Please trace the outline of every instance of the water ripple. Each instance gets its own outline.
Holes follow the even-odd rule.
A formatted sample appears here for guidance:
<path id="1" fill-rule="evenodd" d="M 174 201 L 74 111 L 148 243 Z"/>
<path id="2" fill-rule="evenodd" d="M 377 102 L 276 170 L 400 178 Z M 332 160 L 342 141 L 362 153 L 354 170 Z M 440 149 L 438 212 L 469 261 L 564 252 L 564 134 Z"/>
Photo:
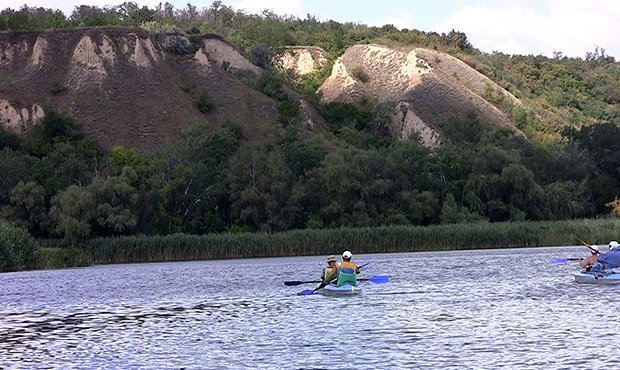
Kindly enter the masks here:
<path id="1" fill-rule="evenodd" d="M 0 274 L 0 368 L 174 368 L 197 369 L 277 368 L 308 369 L 340 368 L 373 369 L 431 368 L 454 369 L 541 368 L 550 369 L 616 367 L 620 365 L 614 346 L 620 327 L 612 313 L 620 300 L 620 286 L 582 286 L 571 281 L 576 265 L 553 265 L 548 262 L 555 257 L 578 255 L 580 248 L 544 248 L 521 250 L 501 250 L 356 256 L 359 261 L 374 260 L 363 272 L 364 276 L 390 274 L 390 284 L 366 284 L 362 296 L 351 297 L 297 296 L 307 286 L 285 287 L 281 281 L 291 279 L 312 279 L 322 267 L 322 259 L 314 257 L 101 266 L 79 269 Z M 295 266 L 295 276 L 290 276 L 280 266 Z"/>

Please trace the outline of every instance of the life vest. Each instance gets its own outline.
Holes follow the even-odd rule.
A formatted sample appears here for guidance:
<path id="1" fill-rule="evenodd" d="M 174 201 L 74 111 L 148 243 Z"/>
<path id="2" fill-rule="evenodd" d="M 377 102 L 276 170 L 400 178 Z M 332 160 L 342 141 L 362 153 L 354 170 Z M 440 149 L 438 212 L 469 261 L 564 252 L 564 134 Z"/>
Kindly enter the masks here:
<path id="1" fill-rule="evenodd" d="M 351 262 L 343 261 L 340 265 L 338 272 L 338 278 L 336 283 L 338 287 L 339 286 L 347 284 L 355 286 L 357 282 L 356 277 L 357 264 Z"/>
<path id="2" fill-rule="evenodd" d="M 349 261 L 344 261 L 340 263 L 340 267 L 343 268 L 350 268 L 354 270 L 355 271 L 357 271 L 358 266 L 354 263 Z"/>
<path id="3" fill-rule="evenodd" d="M 328 268 L 324 268 L 323 280 L 327 279 L 331 274 L 333 269 L 332 267 L 326 267 Z"/>

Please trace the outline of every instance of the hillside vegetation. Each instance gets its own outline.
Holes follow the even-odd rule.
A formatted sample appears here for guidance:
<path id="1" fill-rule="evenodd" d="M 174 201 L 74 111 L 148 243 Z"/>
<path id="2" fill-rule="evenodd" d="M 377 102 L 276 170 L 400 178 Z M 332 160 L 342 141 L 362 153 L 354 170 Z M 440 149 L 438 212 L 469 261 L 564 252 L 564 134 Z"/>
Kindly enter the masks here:
<path id="1" fill-rule="evenodd" d="M 30 75 L 21 65 L 12 64 L 11 74 L 0 75 L 0 99 L 26 100 L 38 93 L 36 81 L 45 81 L 49 94 L 41 121 L 20 132 L 0 128 L 0 215 L 40 238 L 62 238 L 65 245 L 79 245 L 90 238 L 129 235 L 199 234 L 250 231 L 271 232 L 304 229 L 575 219 L 610 215 L 612 202 L 620 193 L 620 156 L 615 148 L 620 140 L 620 65 L 599 47 L 583 58 L 503 55 L 482 53 L 473 47 L 462 32 L 442 34 L 354 24 L 282 17 L 269 13 L 247 16 L 217 2 L 202 10 L 190 5 L 176 10 L 169 4 L 152 9 L 129 3 L 109 8 L 80 6 L 68 18 L 60 12 L 41 8 L 6 9 L 0 13 L 2 39 L 18 38 L 34 45 L 42 30 L 58 29 L 44 36 L 49 42 L 61 34 L 78 45 L 87 33 L 94 41 L 109 38 L 119 51 L 128 31 L 138 36 L 131 47 L 165 34 L 166 40 L 152 48 L 163 56 L 157 73 L 135 75 L 135 59 L 116 58 L 123 80 L 103 82 L 102 92 L 79 93 L 74 83 L 42 71 Z M 368 63 L 358 69 L 347 62 L 347 52 L 372 50 L 366 45 L 382 45 L 406 60 L 412 51 L 424 55 L 436 76 L 419 84 L 427 90 L 405 89 L 391 101 L 380 100 L 382 84 Z M 321 47 L 329 57 L 323 66 L 300 77 L 272 67 L 273 57 L 285 47 L 295 45 Z M 343 99 L 321 100 L 320 91 L 339 62 L 368 93 L 353 101 Z M 420 133 L 407 136 L 393 134 L 394 112 L 411 109 L 442 135 L 440 145 L 425 144 Z M 440 118 L 430 107 L 445 100 L 418 103 L 438 91 L 435 86 L 446 86 L 442 97 L 456 91 L 471 100 L 483 99 L 487 110 L 452 109 Z M 195 69 L 214 38 L 237 50 L 253 64 L 240 68 L 231 60 L 205 63 L 205 81 Z M 132 113 L 126 121 L 108 123 L 111 109 Z M 460 71 L 469 65 L 482 75 L 465 81 Z M 72 59 L 69 50 L 57 58 Z M 86 105 L 76 110 L 72 102 Z"/>

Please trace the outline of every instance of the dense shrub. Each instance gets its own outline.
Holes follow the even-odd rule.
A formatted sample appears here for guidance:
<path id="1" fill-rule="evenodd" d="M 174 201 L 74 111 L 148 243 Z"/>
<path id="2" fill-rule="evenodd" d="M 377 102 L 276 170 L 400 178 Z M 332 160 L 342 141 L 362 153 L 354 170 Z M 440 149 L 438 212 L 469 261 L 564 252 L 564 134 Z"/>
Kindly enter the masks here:
<path id="1" fill-rule="evenodd" d="M 201 113 L 206 114 L 212 111 L 213 109 L 213 104 L 210 98 L 206 93 L 202 93 L 198 98 L 195 103 L 197 108 L 198 108 Z"/>
<path id="2" fill-rule="evenodd" d="M 267 45 L 263 44 L 259 44 L 251 49 L 250 54 L 250 61 L 255 65 L 265 69 L 269 68 L 271 64 L 272 54 Z"/>
<path id="3" fill-rule="evenodd" d="M 65 91 L 66 87 L 62 80 L 56 79 L 54 79 L 51 84 L 50 91 L 52 95 L 56 95 L 61 93 Z"/>
<path id="4" fill-rule="evenodd" d="M 369 77 L 368 75 L 361 66 L 357 66 L 352 69 L 351 74 L 352 76 L 358 80 L 363 83 L 365 83 L 369 81 Z"/>
<path id="5" fill-rule="evenodd" d="M 196 51 L 196 50 L 190 41 L 186 36 L 177 33 L 177 34 L 172 35 L 169 39 L 167 43 L 166 48 L 169 52 L 179 55 L 185 55 L 190 54 Z"/>
<path id="6" fill-rule="evenodd" d="M 6 222 L 0 220 L 0 272 L 9 271 L 16 271 L 25 269 L 29 269 L 37 267 L 40 261 L 41 254 L 39 246 L 35 240 L 26 230 L 13 226 Z"/>

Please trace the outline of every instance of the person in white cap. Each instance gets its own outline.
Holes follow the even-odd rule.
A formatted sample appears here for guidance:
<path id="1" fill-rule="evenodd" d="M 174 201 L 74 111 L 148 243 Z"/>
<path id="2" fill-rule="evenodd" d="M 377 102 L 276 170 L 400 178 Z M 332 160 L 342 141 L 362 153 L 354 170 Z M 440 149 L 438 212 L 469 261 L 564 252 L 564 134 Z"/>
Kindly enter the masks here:
<path id="1" fill-rule="evenodd" d="M 343 252 L 342 257 L 342 261 L 340 264 L 340 268 L 350 268 L 354 270 L 356 274 L 359 274 L 360 270 L 358 266 L 355 263 L 351 262 L 352 254 L 349 250 Z"/>
<path id="2" fill-rule="evenodd" d="M 338 267 L 338 272 L 336 281 L 336 285 L 339 286 L 347 285 L 356 286 L 357 284 L 357 279 L 356 275 L 359 273 L 360 269 L 355 263 L 351 262 L 352 254 L 350 251 L 345 251 L 342 255 L 342 261 Z"/>
<path id="3" fill-rule="evenodd" d="M 608 245 L 609 251 L 603 254 L 594 253 L 587 258 L 583 259 L 579 261 L 581 267 L 591 272 L 605 272 L 605 271 L 620 267 L 620 244 L 616 241 L 611 241 Z"/>

